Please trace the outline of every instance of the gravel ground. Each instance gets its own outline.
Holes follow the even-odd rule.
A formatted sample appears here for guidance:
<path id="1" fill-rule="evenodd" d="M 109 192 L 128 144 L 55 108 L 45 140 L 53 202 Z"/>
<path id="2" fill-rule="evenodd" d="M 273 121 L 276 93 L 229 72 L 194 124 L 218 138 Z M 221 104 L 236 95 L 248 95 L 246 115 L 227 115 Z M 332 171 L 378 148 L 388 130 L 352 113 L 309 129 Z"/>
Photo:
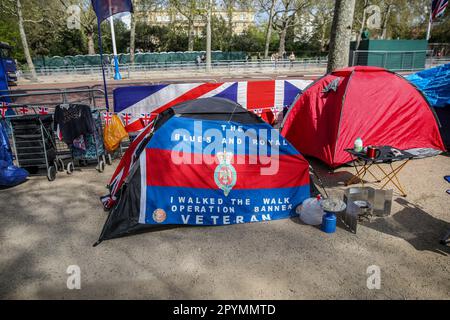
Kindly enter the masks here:
<path id="1" fill-rule="evenodd" d="M 445 192 L 450 186 L 442 177 L 450 172 L 450 158 L 444 155 L 410 162 L 401 173 L 401 178 L 408 192 L 408 198 L 394 196 L 392 215 L 360 226 L 356 235 L 339 226 L 336 233 L 329 235 L 322 232 L 317 228 L 302 224 L 297 218 L 269 222 L 217 227 L 183 227 L 106 241 L 97 247 L 91 247 L 97 239 L 106 217 L 99 200 L 117 162 L 102 173 L 86 167 L 70 176 L 60 172 L 55 181 L 50 183 L 45 177 L 34 177 L 22 185 L 0 191 L 0 299 L 77 299 L 81 298 L 170 299 L 342 299 L 450 299 L 450 248 L 439 245 L 438 240 L 450 227 L 449 196 Z M 313 161 L 314 166 L 322 177 L 330 193 L 342 196 L 344 188 L 342 182 L 352 175 L 352 168 L 345 167 L 330 175 L 319 163 Z M 69 265 L 79 265 L 81 272 L 81 290 L 68 290 L 66 284 L 68 275 L 66 271 Z M 381 289 L 372 291 L 367 288 L 367 268 L 371 265 L 378 265 L 381 271 Z"/>

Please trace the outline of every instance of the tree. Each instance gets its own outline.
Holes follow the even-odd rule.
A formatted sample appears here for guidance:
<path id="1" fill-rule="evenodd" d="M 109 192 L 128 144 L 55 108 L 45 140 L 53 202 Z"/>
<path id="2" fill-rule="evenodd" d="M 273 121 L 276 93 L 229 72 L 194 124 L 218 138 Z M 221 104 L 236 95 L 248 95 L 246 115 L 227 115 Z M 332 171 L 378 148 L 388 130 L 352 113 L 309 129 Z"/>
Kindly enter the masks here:
<path id="1" fill-rule="evenodd" d="M 382 22 L 382 28 L 381 39 L 386 39 L 387 34 L 388 22 L 389 21 L 392 9 L 395 4 L 394 5 L 394 0 L 387 0 L 382 2 L 384 2 L 384 7 Z"/>
<path id="2" fill-rule="evenodd" d="M 156 11 L 160 6 L 165 5 L 167 8 L 167 0 L 132 0 L 133 7 L 133 11 L 135 11 L 131 14 L 130 25 L 130 40 L 129 44 L 130 58 L 130 63 L 132 64 L 134 63 L 135 55 L 136 31 L 137 16 L 142 12 Z"/>
<path id="3" fill-rule="evenodd" d="M 80 16 L 80 20 L 79 20 L 82 32 L 86 36 L 87 40 L 87 50 L 88 54 L 93 55 L 95 54 L 95 40 L 94 40 L 97 24 L 97 18 L 93 10 L 89 0 L 60 0 L 60 4 L 63 6 L 58 6 L 61 15 L 65 16 L 68 8 L 72 5 L 77 5 L 81 8 Z M 66 26 L 62 32 L 67 32 Z"/>
<path id="4" fill-rule="evenodd" d="M 194 42 L 195 30 L 194 32 L 195 23 L 199 18 L 203 19 L 205 14 L 207 10 L 205 10 L 206 4 L 204 0 L 169 0 L 169 5 L 173 7 L 180 14 L 187 20 L 188 28 L 188 51 L 193 51 L 194 47 Z"/>
<path id="5" fill-rule="evenodd" d="M 206 35 L 206 71 L 209 72 L 211 71 L 211 21 L 212 17 L 213 1 L 209 0 L 208 7 L 207 19 L 207 23 L 206 28 L 207 28 Z"/>
<path id="6" fill-rule="evenodd" d="M 271 36 L 273 25 L 273 21 L 275 12 L 275 8 L 277 0 L 259 0 L 259 4 L 262 9 L 262 11 L 268 14 L 268 22 L 266 28 L 265 44 L 264 53 L 264 58 L 266 59 L 268 58 Z"/>
<path id="7" fill-rule="evenodd" d="M 364 0 L 362 1 L 357 1 L 356 6 L 355 12 L 355 16 L 356 16 L 356 12 L 362 14 L 362 17 L 360 21 L 357 17 L 357 19 L 360 24 L 359 32 L 357 33 L 356 37 L 356 41 L 355 50 L 358 50 L 359 45 L 361 40 L 362 34 L 365 28 L 366 21 L 367 15 L 367 11 L 366 11 L 370 4 L 370 0 Z"/>
<path id="8" fill-rule="evenodd" d="M 34 24 L 42 22 L 43 18 L 37 20 L 25 19 L 22 5 L 21 0 L 2 0 L 0 3 L 0 9 L 8 14 L 15 16 L 17 19 L 18 27 L 22 46 L 25 57 L 31 76 L 32 80 L 37 80 L 37 76 L 34 65 L 32 59 L 28 42 L 27 35 L 24 24 L 27 23 L 32 23 Z M 28 3 L 29 6 L 32 3 Z M 38 14 L 35 16 L 39 16 Z"/>
<path id="9" fill-rule="evenodd" d="M 330 47 L 328 59 L 327 73 L 337 69 L 345 67 L 348 65 L 349 55 L 349 50 L 353 20 L 355 0 L 336 0 L 333 19 L 330 41 Z"/>
<path id="10" fill-rule="evenodd" d="M 279 47 L 278 52 L 281 57 L 285 51 L 286 36 L 288 29 L 296 26 L 301 24 L 302 22 L 298 17 L 299 13 L 310 5 L 310 1 L 306 0 L 282 0 L 279 9 L 275 12 L 274 17 L 274 21 L 273 26 L 275 30 L 279 32 Z"/>
<path id="11" fill-rule="evenodd" d="M 317 41 L 319 45 L 319 51 L 322 52 L 328 51 L 327 50 L 328 39 L 330 38 L 331 25 L 333 16 L 334 4 L 334 0 L 327 0 L 314 3 L 308 7 L 308 13 L 312 18 L 312 35 L 309 41 Z"/>

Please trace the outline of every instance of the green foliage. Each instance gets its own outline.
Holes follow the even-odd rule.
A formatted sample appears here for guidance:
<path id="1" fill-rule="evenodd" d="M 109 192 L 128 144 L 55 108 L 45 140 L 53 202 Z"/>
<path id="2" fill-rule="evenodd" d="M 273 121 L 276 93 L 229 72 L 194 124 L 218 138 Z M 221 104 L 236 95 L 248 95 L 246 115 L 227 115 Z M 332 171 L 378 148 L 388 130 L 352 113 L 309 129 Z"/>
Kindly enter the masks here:
<path id="1" fill-rule="evenodd" d="M 23 63 L 25 62 L 25 58 L 20 38 L 19 30 L 17 24 L 13 18 L 7 16 L 5 12 L 0 12 L 0 41 L 5 42 L 14 47 L 13 48 L 12 54 L 14 58 L 18 60 L 18 62 Z"/>
<path id="2" fill-rule="evenodd" d="M 32 56 L 37 57 L 45 55 L 54 56 L 88 54 L 88 35 L 93 32 L 95 51 L 99 53 L 97 29 L 95 16 L 90 6 L 90 0 L 22 0 L 24 19 L 24 26 Z M 334 0 L 324 0 L 322 1 L 312 1 L 309 7 L 298 13 L 299 17 L 308 17 L 312 30 L 307 34 L 300 30 L 303 23 L 287 28 L 285 48 L 287 52 L 294 51 L 297 57 L 322 55 L 326 54 L 331 25 Z M 430 0 L 368 0 L 367 4 L 377 4 L 381 10 L 382 20 L 387 19 L 386 37 L 393 39 L 423 39 L 426 33 L 428 16 L 425 8 L 430 5 Z M 259 18 L 257 26 L 252 26 L 239 35 L 232 32 L 232 28 L 223 17 L 212 16 L 212 50 L 233 51 L 244 51 L 254 54 L 264 52 L 267 14 Z M 136 49 L 151 52 L 187 51 L 188 46 L 187 26 L 174 25 L 164 26 L 152 26 L 138 21 L 136 25 Z M 13 55 L 21 63 L 25 62 L 18 26 L 17 17 L 4 10 L 0 10 L 0 41 L 7 42 L 14 47 Z M 138 0 L 144 10 L 155 10 L 157 5 L 164 6 L 176 13 L 181 12 L 186 15 L 205 13 L 194 6 L 195 0 Z M 444 17 L 434 24 L 430 42 L 450 43 L 450 8 L 447 8 Z M 130 31 L 121 20 L 115 19 L 114 23 L 115 27 L 117 48 L 119 53 L 129 52 Z M 81 22 L 82 26 L 81 30 L 69 30 L 66 25 L 66 7 L 72 4 L 79 4 L 82 10 Z M 109 22 L 105 20 L 101 26 L 103 37 L 103 48 L 105 53 L 112 53 L 112 43 Z M 355 34 L 360 31 L 365 0 L 357 0 L 353 30 Z M 194 38 L 194 50 L 200 51 L 205 50 L 206 26 L 201 35 Z M 271 53 L 278 51 L 279 41 L 279 32 L 272 32 L 269 49 Z M 248 1 L 223 0 L 228 10 L 233 10 L 233 2 L 243 7 L 250 5 Z M 383 30 L 370 30 L 371 38 L 379 38 Z M 389 4 L 392 8 L 387 16 L 386 9 Z"/>

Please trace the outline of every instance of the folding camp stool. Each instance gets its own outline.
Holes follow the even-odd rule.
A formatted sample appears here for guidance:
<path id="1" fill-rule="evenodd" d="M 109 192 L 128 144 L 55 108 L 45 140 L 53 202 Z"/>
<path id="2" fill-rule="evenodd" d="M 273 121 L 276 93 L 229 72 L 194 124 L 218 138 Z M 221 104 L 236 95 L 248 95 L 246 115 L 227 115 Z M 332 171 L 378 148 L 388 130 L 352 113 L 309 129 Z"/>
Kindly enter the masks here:
<path id="1" fill-rule="evenodd" d="M 399 150 L 401 154 L 395 155 L 390 152 L 390 150 L 394 149 L 389 146 L 384 146 L 380 148 L 381 152 L 380 156 L 377 158 L 371 158 L 362 152 L 356 152 L 352 149 L 344 149 L 351 155 L 353 167 L 355 168 L 356 174 L 345 183 L 346 186 L 359 182 L 360 182 L 364 188 L 364 179 L 368 172 L 375 180 L 376 183 L 384 183 L 379 189 L 383 189 L 387 186 L 389 182 L 400 192 L 401 196 L 406 197 L 407 195 L 402 184 L 398 176 L 400 172 L 413 157 L 413 155 L 407 152 Z M 372 166 L 376 166 L 382 174 L 382 178 L 378 178 L 371 170 Z M 390 170 L 385 170 L 380 164 L 388 164 Z M 392 165 L 395 162 L 400 163 L 396 166 Z M 359 164 L 361 168 L 357 168 Z"/>

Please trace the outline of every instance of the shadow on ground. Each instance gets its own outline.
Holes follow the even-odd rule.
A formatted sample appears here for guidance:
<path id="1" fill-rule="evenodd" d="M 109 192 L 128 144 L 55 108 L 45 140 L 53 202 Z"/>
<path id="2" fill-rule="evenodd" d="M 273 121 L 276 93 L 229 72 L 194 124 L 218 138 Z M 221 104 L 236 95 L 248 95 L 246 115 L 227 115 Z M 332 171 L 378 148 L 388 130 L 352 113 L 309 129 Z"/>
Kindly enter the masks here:
<path id="1" fill-rule="evenodd" d="M 410 202 L 403 198 L 397 198 L 394 201 L 401 205 L 402 209 L 398 212 L 391 216 L 386 218 L 379 218 L 372 222 L 365 222 L 364 225 L 377 231 L 403 239 L 413 246 L 416 250 L 423 251 L 430 251 L 446 255 L 450 255 L 450 248 L 439 243 L 439 241 L 442 237 L 450 228 L 450 223 L 439 219 L 435 218 L 426 212 L 421 207 Z"/>

